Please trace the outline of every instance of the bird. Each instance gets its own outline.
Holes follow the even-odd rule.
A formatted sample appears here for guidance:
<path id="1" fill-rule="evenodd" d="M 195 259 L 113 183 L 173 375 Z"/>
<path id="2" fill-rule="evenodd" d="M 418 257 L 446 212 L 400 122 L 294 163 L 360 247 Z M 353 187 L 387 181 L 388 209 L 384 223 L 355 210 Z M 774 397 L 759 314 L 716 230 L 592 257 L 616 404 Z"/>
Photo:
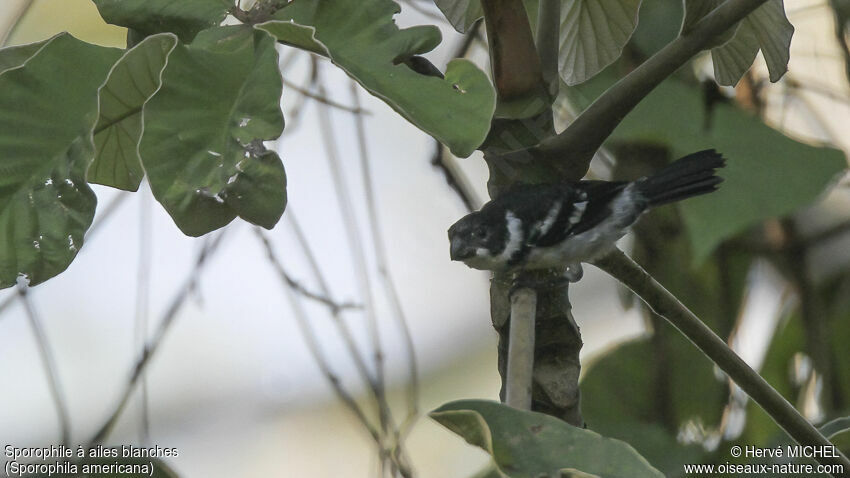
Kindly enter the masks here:
<path id="1" fill-rule="evenodd" d="M 500 272 L 514 272 L 539 269 L 565 268 L 564 276 L 571 282 L 578 281 L 582 275 L 581 263 L 591 261 L 607 254 L 641 216 L 651 208 L 715 191 L 723 180 L 715 172 L 726 164 L 724 157 L 712 148 L 682 157 L 651 175 L 632 181 L 608 181 L 592 180 L 568 181 L 549 184 L 527 184 L 516 186 L 453 224 L 448 230 L 451 260 L 464 262 L 470 268 Z"/>

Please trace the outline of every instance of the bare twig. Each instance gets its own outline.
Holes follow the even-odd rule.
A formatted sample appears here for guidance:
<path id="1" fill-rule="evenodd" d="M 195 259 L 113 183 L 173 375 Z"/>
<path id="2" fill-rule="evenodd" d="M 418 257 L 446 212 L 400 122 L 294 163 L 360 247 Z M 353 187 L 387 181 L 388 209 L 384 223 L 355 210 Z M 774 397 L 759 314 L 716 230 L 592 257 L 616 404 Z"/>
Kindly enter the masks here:
<path id="1" fill-rule="evenodd" d="M 283 84 L 291 89 L 296 91 L 303 96 L 317 101 L 325 105 L 348 112 L 355 114 L 371 114 L 370 111 L 357 107 L 348 106 L 335 101 L 323 95 L 314 93 L 308 89 L 297 85 L 283 78 Z"/>
<path id="2" fill-rule="evenodd" d="M 331 309 L 331 314 L 349 353 L 349 354 L 362 378 L 369 386 L 369 390 L 375 390 L 375 379 L 371 376 L 367 366 L 357 346 L 348 324 L 344 321 L 339 309 L 335 310 Z M 319 285 L 320 292 L 326 297 L 331 297 L 330 289 L 306 237 L 297 220 L 291 205 L 287 209 L 287 216 L 303 254 L 311 268 L 313 274 Z"/>
<path id="3" fill-rule="evenodd" d="M 393 430 L 392 417 L 386 397 L 385 385 L 384 356 L 372 295 L 372 288 L 365 253 L 356 219 L 356 214 L 352 206 L 351 196 L 343 172 L 337 149 L 336 140 L 333 134 L 333 127 L 328 108 L 319 108 L 320 128 L 335 187 L 338 205 L 342 215 L 347 238 L 351 247 L 357 284 L 364 304 L 368 330 L 372 346 L 372 360 L 375 372 L 374 392 L 381 428 L 385 434 Z M 386 462 L 388 450 L 382 446 L 381 453 L 381 461 Z M 316 86 L 319 93 L 325 95 L 324 85 L 319 81 Z"/>
<path id="4" fill-rule="evenodd" d="M 519 288 L 511 296 L 511 314 L 507 363 L 505 401 L 507 405 L 523 410 L 531 410 L 532 396 L 532 378 L 534 367 L 535 335 L 535 323 L 537 299 L 536 291 L 530 288 Z"/>
<path id="5" fill-rule="evenodd" d="M 293 291 L 302 296 L 328 307 L 333 314 L 337 314 L 343 310 L 350 309 L 362 309 L 361 305 L 347 302 L 343 303 L 339 303 L 335 301 L 328 295 L 324 295 L 310 291 L 299 282 L 292 278 L 278 259 L 275 253 L 272 245 L 266 234 L 259 228 L 254 227 L 255 234 L 264 247 L 268 259 L 273 265 L 281 280 L 289 286 Z"/>
<path id="6" fill-rule="evenodd" d="M 159 324 L 157 329 L 142 351 L 135 364 L 127 384 L 116 406 L 103 424 L 89 441 L 89 446 L 93 446 L 103 442 L 112 430 L 120 417 L 134 391 L 139 380 L 173 324 L 180 310 L 197 284 L 203 269 L 208 263 L 209 258 L 216 252 L 229 228 L 222 230 L 213 237 L 206 240 L 204 245 L 199 253 L 192 270 L 182 286 L 177 292 Z"/>
<path id="7" fill-rule="evenodd" d="M 328 360 L 323 353 L 316 336 L 311 327 L 307 316 L 299 299 L 305 296 L 293 287 L 288 276 L 277 258 L 273 248 L 267 237 L 260 230 L 254 229 L 257 236 L 261 241 L 265 249 L 270 262 L 275 268 L 284 286 L 284 290 L 292 306 L 297 323 L 307 344 L 309 350 L 321 371 L 327 378 L 334 391 L 340 399 L 364 427 L 378 446 L 382 447 L 382 440 L 380 432 L 370 423 L 365 413 L 352 396 L 342 385 L 338 377 L 331 368 Z M 340 308 L 331 308 L 337 314 Z"/>
<path id="8" fill-rule="evenodd" d="M 374 195 L 374 189 L 367 145 L 365 127 L 362 116 L 354 116 L 355 126 L 357 134 L 363 181 L 369 220 L 376 258 L 378 271 L 383 279 L 384 286 L 392 304 L 395 316 L 403 333 L 408 352 L 408 364 L 412 387 L 411 392 L 411 413 L 415 414 L 418 408 L 418 370 L 413 341 L 403 308 L 390 271 L 386 255 L 386 248 L 381 231 L 379 218 Z M 351 92 L 354 104 L 359 108 L 360 102 L 357 83 L 350 82 Z"/>
<path id="9" fill-rule="evenodd" d="M 799 444 L 833 448 L 831 443 L 786 400 L 757 373 L 729 348 L 727 344 L 639 265 L 621 251 L 617 250 L 593 263 L 614 277 L 631 290 L 654 312 L 668 321 L 692 342 L 723 371 Z M 844 470 L 850 470 L 850 460 L 841 454 L 838 458 L 824 456 L 815 458 L 821 463 L 832 465 L 837 464 L 842 465 Z"/>
<path id="10" fill-rule="evenodd" d="M 34 338 L 42 360 L 49 388 L 59 419 L 61 443 L 70 447 L 71 433 L 70 417 L 68 412 L 67 401 L 60 384 L 57 368 L 41 319 L 36 310 L 29 295 L 28 286 L 20 283 L 16 291 L 22 302 L 33 333 Z"/>

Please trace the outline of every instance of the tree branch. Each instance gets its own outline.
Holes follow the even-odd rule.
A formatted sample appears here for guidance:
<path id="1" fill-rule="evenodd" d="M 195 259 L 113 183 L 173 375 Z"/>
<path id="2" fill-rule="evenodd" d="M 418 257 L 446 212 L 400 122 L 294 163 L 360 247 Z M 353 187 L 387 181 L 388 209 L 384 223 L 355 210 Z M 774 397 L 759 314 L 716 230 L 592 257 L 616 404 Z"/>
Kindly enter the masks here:
<path id="1" fill-rule="evenodd" d="M 659 84 L 712 42 L 716 36 L 722 34 L 768 0 L 728 0 L 697 23 L 685 34 L 681 35 L 615 84 L 598 98 L 561 133 L 543 141 L 537 147 L 530 149 L 533 156 L 541 155 L 546 158 L 567 160 L 573 164 L 564 166 L 570 171 L 579 170 L 585 172 L 594 154 L 628 113 Z"/>
<path id="2" fill-rule="evenodd" d="M 832 447 L 831 443 L 784 398 L 736 354 L 707 326 L 639 265 L 621 251 L 616 250 L 610 254 L 593 262 L 595 265 L 617 279 L 635 293 L 649 308 L 672 324 L 720 368 L 797 442 L 804 445 Z M 828 457 L 815 457 L 822 464 L 842 464 L 845 470 L 850 470 L 850 460 L 841 454 L 838 458 Z"/>
<path id="3" fill-rule="evenodd" d="M 507 362 L 505 404 L 521 410 L 531 410 L 532 396 L 532 378 L 534 366 L 536 304 L 537 300 L 536 291 L 529 288 L 520 288 L 511 295 L 511 319 Z"/>

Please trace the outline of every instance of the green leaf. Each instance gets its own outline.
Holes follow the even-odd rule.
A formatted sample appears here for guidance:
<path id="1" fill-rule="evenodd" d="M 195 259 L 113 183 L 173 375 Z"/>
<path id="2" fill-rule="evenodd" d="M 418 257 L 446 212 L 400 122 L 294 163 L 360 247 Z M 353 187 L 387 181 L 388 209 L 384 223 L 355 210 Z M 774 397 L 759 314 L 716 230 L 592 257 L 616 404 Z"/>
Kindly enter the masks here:
<path id="1" fill-rule="evenodd" d="M 47 41 L 38 52 L 16 68 L 6 70 L 0 76 L 0 232 L 0 289 L 14 285 L 19 276 L 28 278 L 30 285 L 41 283 L 66 269 L 82 246 L 84 235 L 94 216 L 96 197 L 86 182 L 86 172 L 93 156 L 92 129 L 97 118 L 97 92 L 111 67 L 120 55 L 120 50 L 90 45 L 65 34 L 60 34 Z"/>
<path id="2" fill-rule="evenodd" d="M 274 35 L 279 41 L 299 46 L 304 42 L 304 30 L 298 31 L 289 26 L 290 22 L 315 29 L 315 39 L 309 49 L 315 50 L 317 44 L 321 44 L 331 60 L 371 93 L 381 99 L 415 125 L 448 146 L 455 155 L 466 158 L 486 139 L 495 105 L 495 92 L 485 73 L 467 60 L 454 60 L 449 63 L 444 79 L 418 74 L 403 63 L 406 59 L 432 50 L 441 40 L 439 30 L 432 26 L 420 26 L 400 30 L 393 20 L 393 15 L 399 12 L 398 4 L 390 0 L 365 0 L 358 2 L 347 0 L 302 0 L 291 4 L 274 14 L 275 20 L 256 26 Z"/>
<path id="3" fill-rule="evenodd" d="M 125 190 L 136 191 L 144 174 L 137 149 L 142 133 L 141 113 L 143 105 L 161 86 L 161 75 L 170 54 L 179 40 L 172 34 L 166 33 L 148 37 L 126 53 L 113 67 L 104 86 L 100 90 L 99 119 L 94 131 L 96 155 L 88 173 L 88 181 Z"/>
<path id="4" fill-rule="evenodd" d="M 221 24 L 227 14 L 228 10 L 234 6 L 234 2 L 226 0 L 93 0 L 104 20 L 108 23 L 132 29 L 145 36 L 166 32 L 171 32 L 175 34 L 184 42 L 190 42 L 199 31 Z"/>
<path id="5" fill-rule="evenodd" d="M 458 32 L 462 33 L 466 33 L 476 20 L 480 19 L 483 15 L 483 11 L 479 0 L 434 0 L 437 6 L 447 19 Z"/>
<path id="6" fill-rule="evenodd" d="M 262 141 L 277 138 L 283 130 L 283 118 L 279 105 L 282 89 L 274 40 L 265 33 L 243 26 L 213 28 L 200 33 L 190 46 L 179 45 L 172 52 L 162 78 L 162 88 L 145 104 L 143 119 L 144 134 L 139 145 L 139 152 L 153 192 L 185 235 L 198 236 L 226 225 L 237 215 L 250 222 L 270 229 L 280 219 L 286 204 L 284 169 L 277 155 L 263 147 Z"/>
<path id="7" fill-rule="evenodd" d="M 760 49 L 767 64 L 771 82 L 777 82 L 787 70 L 790 57 L 790 44 L 795 29 L 786 17 L 782 0 L 770 0 L 741 21 L 739 28 L 733 38 L 725 44 L 711 50 L 716 80 L 723 85 L 735 85 L 750 67 Z"/>
<path id="8" fill-rule="evenodd" d="M 25 45 L 9 47 L 0 49 L 0 74 L 6 70 L 19 67 L 40 50 L 45 45 L 50 42 L 50 39 Z"/>
<path id="9" fill-rule="evenodd" d="M 573 85 L 584 82 L 615 61 L 620 55 L 624 46 L 631 36 L 637 25 L 640 0 L 564 0 L 561 7 L 560 51 L 559 66 L 562 79 L 569 85 Z"/>
<path id="10" fill-rule="evenodd" d="M 683 201 L 680 205 L 693 247 L 694 263 L 700 263 L 723 241 L 768 218 L 781 217 L 812 203 L 847 165 L 843 153 L 835 149 L 810 145 L 796 141 L 769 127 L 755 117 L 729 104 L 717 104 L 707 119 L 699 89 L 671 78 L 657 88 L 629 114 L 612 135 L 613 140 L 640 141 L 669 146 L 675 158 L 706 148 L 715 148 L 728 159 L 726 167 L 719 172 L 726 179 L 717 192 Z"/>
<path id="11" fill-rule="evenodd" d="M 572 426 L 554 417 L 537 412 L 521 411 L 496 402 L 480 400 L 462 400 L 446 404 L 431 413 L 432 418 L 469 442 L 491 454 L 500 472 L 511 478 L 537 478 L 541 476 L 560 476 L 561 470 L 576 470 L 601 477 L 627 477 L 634 478 L 663 476 L 626 443 L 603 437 L 594 432 Z"/>

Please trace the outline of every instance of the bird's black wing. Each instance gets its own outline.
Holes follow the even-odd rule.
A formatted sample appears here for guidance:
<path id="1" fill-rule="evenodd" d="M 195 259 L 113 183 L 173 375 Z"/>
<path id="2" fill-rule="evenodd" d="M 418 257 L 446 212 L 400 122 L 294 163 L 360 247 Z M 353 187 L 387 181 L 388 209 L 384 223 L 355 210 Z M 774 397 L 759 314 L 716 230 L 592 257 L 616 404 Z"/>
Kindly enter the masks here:
<path id="1" fill-rule="evenodd" d="M 591 229 L 611 214 L 610 205 L 612 201 L 626 186 L 628 182 L 590 181 L 582 181 L 575 183 L 569 183 L 561 185 L 563 203 L 553 224 L 533 241 L 532 245 L 536 247 L 549 247 L 557 244 L 571 236 Z"/>

